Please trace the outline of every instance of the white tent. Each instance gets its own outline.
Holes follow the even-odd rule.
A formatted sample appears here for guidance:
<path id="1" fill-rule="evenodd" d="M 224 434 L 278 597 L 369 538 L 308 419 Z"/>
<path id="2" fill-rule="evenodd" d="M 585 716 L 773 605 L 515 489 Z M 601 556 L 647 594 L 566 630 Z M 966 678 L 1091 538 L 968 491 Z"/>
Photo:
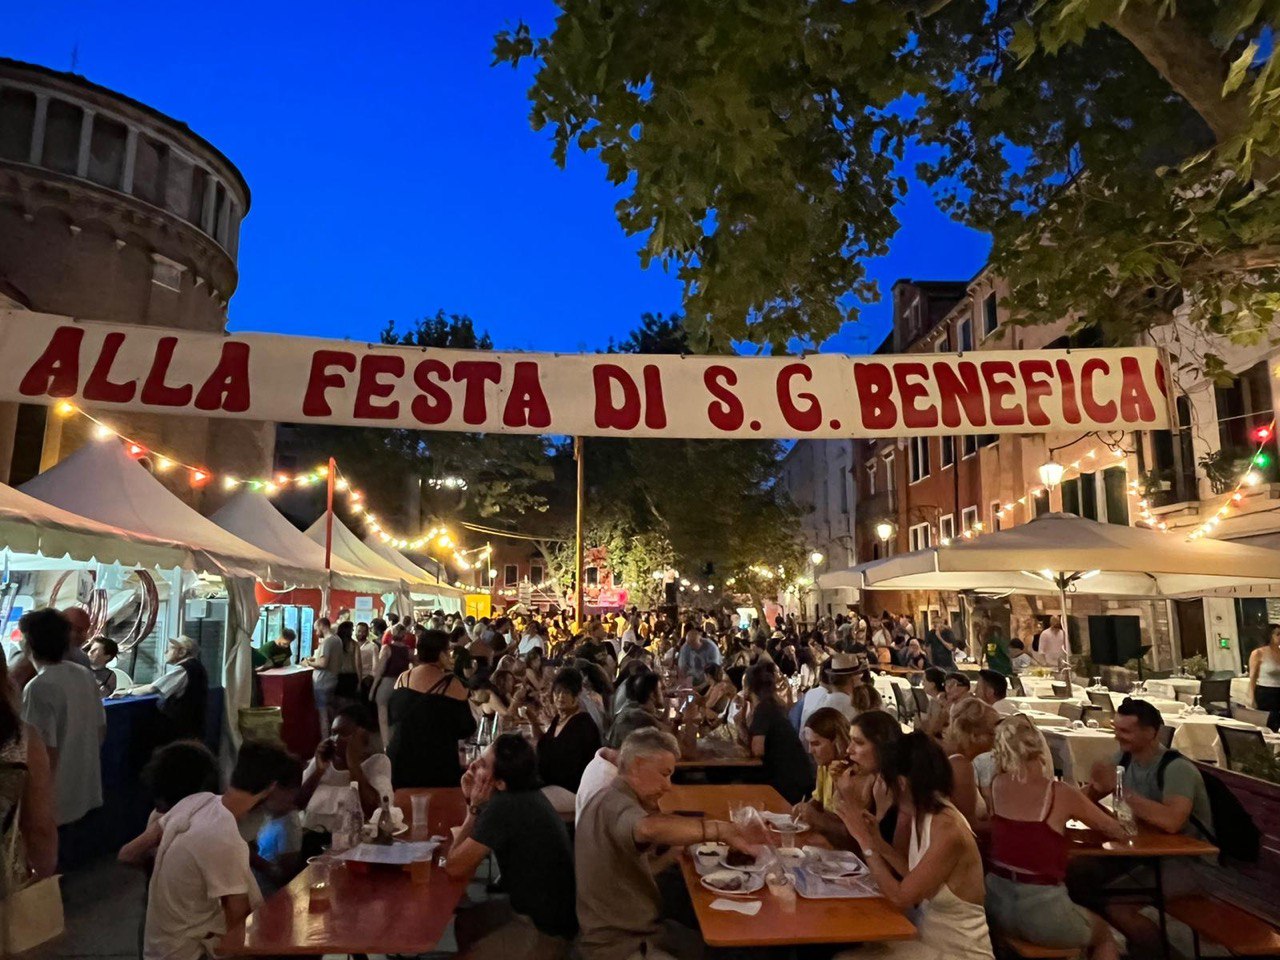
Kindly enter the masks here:
<path id="1" fill-rule="evenodd" d="M 221 528 L 287 561 L 292 565 L 314 572 L 311 584 L 322 585 L 327 581 L 336 589 L 380 594 L 399 587 L 399 580 L 376 576 L 338 556 L 331 558 L 332 580 L 325 574 L 325 552 L 322 544 L 318 544 L 291 524 L 262 492 L 243 488 L 208 518 Z"/>
<path id="2" fill-rule="evenodd" d="M 382 594 L 384 609 L 406 615 L 412 614 L 412 602 L 406 583 L 407 575 L 397 566 L 384 559 L 370 549 L 336 516 L 332 516 L 332 531 L 331 554 L 347 563 L 368 571 L 378 577 L 392 581 L 394 586 Z M 326 529 L 330 514 L 323 513 L 303 534 L 323 548 L 326 541 Z"/>
<path id="3" fill-rule="evenodd" d="M 0 550 L 11 567 L 29 569 L 33 566 L 50 566 L 65 558 L 78 563 L 92 562 L 167 569 L 197 569 L 205 564 L 184 544 L 158 539 L 83 517 L 44 502 L 6 485 L 0 483 Z"/>
<path id="4" fill-rule="evenodd" d="M 1260 591 L 1280 595 L 1280 552 L 1205 538 L 1189 542 L 1178 535 L 1094 521 L 1066 514 L 1049 514 L 1006 530 L 866 564 L 861 569 L 868 588 L 1039 593 L 1071 592 L 1130 597 L 1185 597 L 1217 592 Z"/>
<path id="5" fill-rule="evenodd" d="M 365 538 L 362 543 L 380 557 L 399 569 L 402 577 L 411 583 L 436 583 L 439 579 L 416 564 L 389 544 L 383 542 L 377 538 L 371 536 Z"/>
<path id="6" fill-rule="evenodd" d="M 448 612 L 462 612 L 465 592 L 440 582 L 439 578 L 419 566 L 390 545 L 371 535 L 362 541 L 371 551 L 404 571 L 409 585 L 410 596 L 416 601 L 423 601 L 434 608 Z"/>
<path id="7" fill-rule="evenodd" d="M 119 442 L 112 439 L 88 443 L 67 458 L 21 486 L 21 491 L 52 505 L 129 532 L 188 545 L 211 560 L 218 567 L 205 572 L 251 575 L 282 582 L 306 577 L 306 572 L 215 525 L 170 492 L 142 466 L 129 457 Z"/>

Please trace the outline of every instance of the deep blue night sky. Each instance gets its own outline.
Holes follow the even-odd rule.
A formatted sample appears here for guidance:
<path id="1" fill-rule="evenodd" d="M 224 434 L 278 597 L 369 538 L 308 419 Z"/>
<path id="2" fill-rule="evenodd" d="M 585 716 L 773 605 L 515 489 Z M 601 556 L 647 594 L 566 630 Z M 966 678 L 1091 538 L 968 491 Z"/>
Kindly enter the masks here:
<path id="1" fill-rule="evenodd" d="M 241 284 L 230 306 L 231 328 L 372 340 L 389 319 L 404 323 L 437 309 L 470 314 L 500 347 L 569 351 L 598 349 L 627 334 L 642 312 L 679 308 L 680 286 L 657 268 L 640 270 L 637 238 L 624 237 L 611 212 L 618 194 L 606 183 L 599 161 L 578 153 L 563 172 L 550 161 L 548 138 L 529 129 L 525 93 L 531 72 L 490 67 L 492 34 L 520 17 L 545 30 L 555 11 L 549 0 L 356 4 L 318 1 L 283 13 L 283 4 L 226 2 L 211 7 L 42 0 L 41 4 L 7 4 L 0 54 L 66 71 L 76 48 L 78 73 L 181 119 L 222 150 L 243 172 L 254 195 L 241 232 Z M 945 219 L 918 184 L 900 215 L 904 225 L 889 256 L 871 265 L 885 295 L 895 278 L 967 278 L 982 266 L 987 240 Z M 888 302 L 871 307 L 823 348 L 862 353 L 875 347 L 887 328 Z"/>

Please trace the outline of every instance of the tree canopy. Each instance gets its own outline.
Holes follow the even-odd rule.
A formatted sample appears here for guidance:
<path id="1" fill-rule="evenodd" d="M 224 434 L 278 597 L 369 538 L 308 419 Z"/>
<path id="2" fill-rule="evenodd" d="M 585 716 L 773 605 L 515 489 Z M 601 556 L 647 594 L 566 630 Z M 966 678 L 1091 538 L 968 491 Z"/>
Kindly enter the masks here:
<path id="1" fill-rule="evenodd" d="M 819 344 L 878 295 L 864 263 L 885 253 L 898 225 L 893 209 L 909 188 L 901 167 L 908 144 L 920 144 L 927 156 L 916 171 L 951 217 L 992 235 L 991 268 L 1012 285 L 1008 304 L 1020 324 L 1068 318 L 1102 327 L 1111 342 L 1125 343 L 1177 313 L 1199 329 L 1248 343 L 1264 338 L 1279 306 L 1280 203 L 1273 189 L 1280 166 L 1280 68 L 1272 32 L 1280 19 L 1278 0 L 558 0 L 560 13 L 549 36 L 535 36 L 524 23 L 496 36 L 497 62 L 535 62 L 531 123 L 551 132 L 553 159 L 563 165 L 572 147 L 598 155 L 611 181 L 627 189 L 616 215 L 626 232 L 645 238 L 641 259 L 670 265 L 685 283 L 685 312 L 693 343 L 746 341 L 782 349 L 793 339 Z"/>

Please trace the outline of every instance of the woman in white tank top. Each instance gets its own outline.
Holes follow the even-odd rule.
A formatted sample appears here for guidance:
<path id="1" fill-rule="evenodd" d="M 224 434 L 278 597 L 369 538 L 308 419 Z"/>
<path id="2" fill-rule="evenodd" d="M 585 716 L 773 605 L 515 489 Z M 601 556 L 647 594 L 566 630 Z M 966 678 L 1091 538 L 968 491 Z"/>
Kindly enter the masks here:
<path id="1" fill-rule="evenodd" d="M 905 736 L 899 743 L 892 770 L 885 770 L 885 779 L 895 784 L 899 811 L 899 829 L 893 845 L 883 842 L 874 822 L 861 810 L 843 804 L 837 810 L 858 847 L 884 897 L 911 917 L 919 932 L 917 941 L 870 945 L 847 958 L 910 960 L 992 960 L 993 956 L 984 906 L 985 889 L 983 867 L 975 839 L 964 816 L 948 800 L 952 784 L 951 768 L 944 752 L 931 737 L 919 732 Z"/>
<path id="2" fill-rule="evenodd" d="M 1250 655 L 1249 672 L 1250 697 L 1256 709 L 1268 712 L 1267 726 L 1273 731 L 1280 730 L 1280 625 L 1272 624 L 1269 628 L 1269 642 L 1267 646 L 1257 648 Z"/>

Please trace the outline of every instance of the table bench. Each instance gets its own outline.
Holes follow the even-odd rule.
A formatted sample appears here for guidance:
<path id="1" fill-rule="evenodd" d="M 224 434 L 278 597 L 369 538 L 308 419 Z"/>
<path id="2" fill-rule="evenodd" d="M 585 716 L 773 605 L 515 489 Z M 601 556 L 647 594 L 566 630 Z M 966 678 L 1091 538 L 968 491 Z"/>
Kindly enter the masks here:
<path id="1" fill-rule="evenodd" d="M 1192 895 L 1171 900 L 1167 905 L 1169 915 L 1192 929 L 1196 960 L 1201 957 L 1200 940 L 1205 939 L 1221 946 L 1234 956 L 1280 956 L 1280 931 L 1264 920 L 1241 908 L 1210 896 Z"/>

